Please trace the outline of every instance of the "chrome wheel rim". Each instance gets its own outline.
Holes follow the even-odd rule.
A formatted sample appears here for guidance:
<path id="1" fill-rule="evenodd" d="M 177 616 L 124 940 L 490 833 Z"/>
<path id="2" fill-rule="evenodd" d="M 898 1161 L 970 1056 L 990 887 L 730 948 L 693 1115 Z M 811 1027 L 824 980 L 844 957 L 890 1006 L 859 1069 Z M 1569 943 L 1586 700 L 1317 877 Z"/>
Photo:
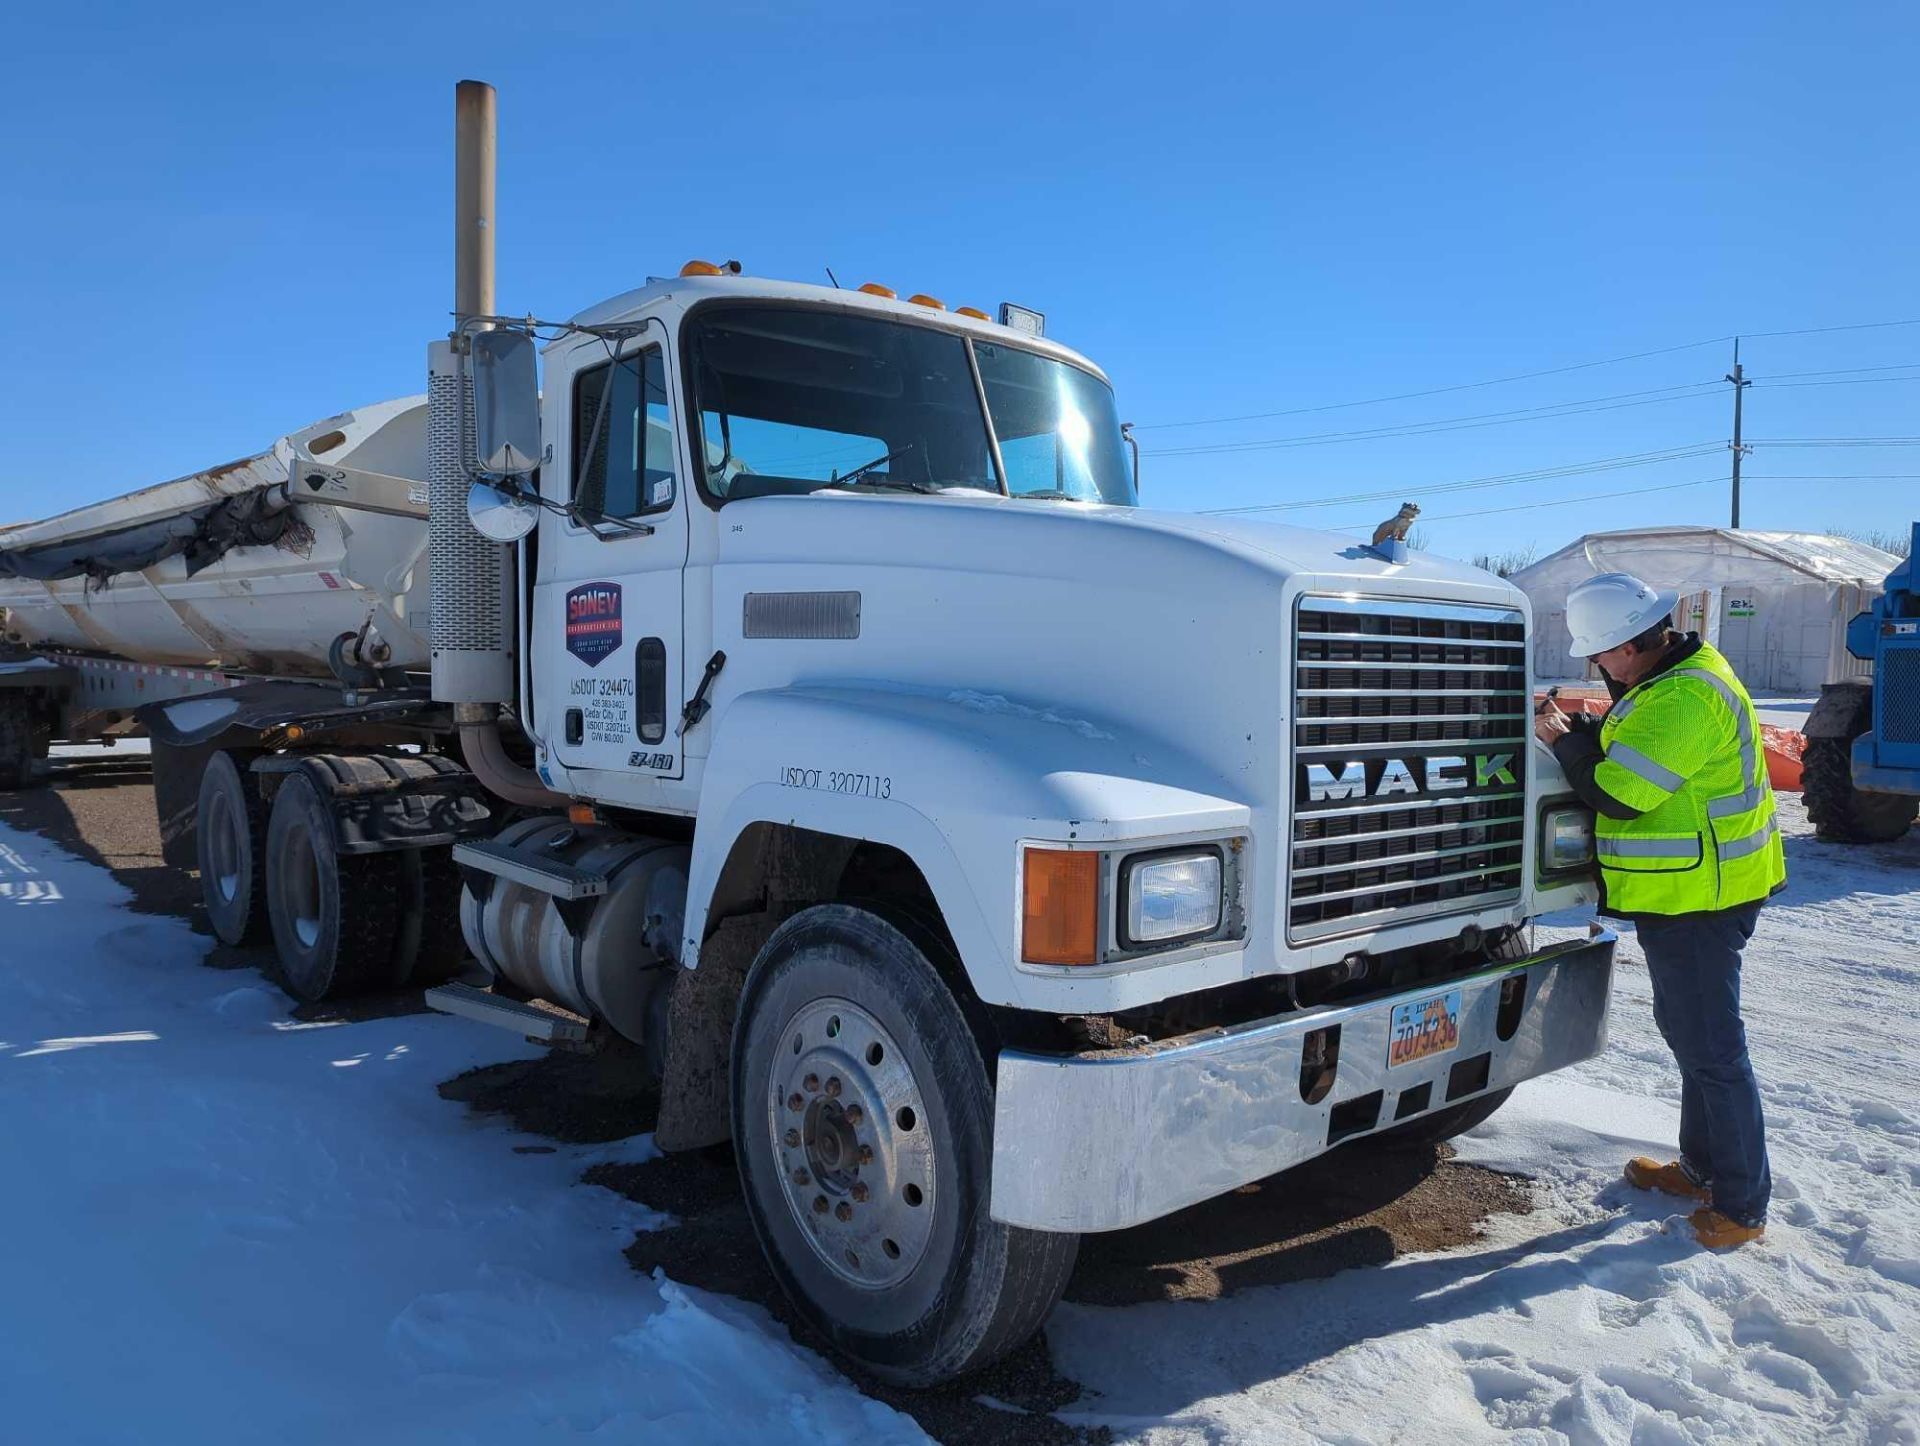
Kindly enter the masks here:
<path id="1" fill-rule="evenodd" d="M 211 803 L 209 815 L 202 826 L 208 829 L 209 851 L 209 866 L 215 891 L 222 902 L 232 903 L 237 896 L 240 882 L 240 860 L 244 852 L 238 834 L 238 821 L 231 801 L 223 794 L 216 794 Z"/>
<path id="2" fill-rule="evenodd" d="M 313 948 L 319 939 L 321 930 L 320 905 L 321 887 L 318 858 L 311 839 L 303 830 L 296 830 L 291 837 L 287 867 L 289 911 L 294 932 L 302 947 Z"/>
<path id="3" fill-rule="evenodd" d="M 871 1013 L 847 999 L 827 998 L 808 1003 L 788 1020 L 769 1071 L 767 1121 L 774 1158 L 790 1213 L 818 1258 L 841 1279 L 859 1288 L 884 1289 L 905 1280 L 925 1256 L 932 1232 L 936 1182 L 935 1159 L 921 1090 L 896 1039 Z"/>

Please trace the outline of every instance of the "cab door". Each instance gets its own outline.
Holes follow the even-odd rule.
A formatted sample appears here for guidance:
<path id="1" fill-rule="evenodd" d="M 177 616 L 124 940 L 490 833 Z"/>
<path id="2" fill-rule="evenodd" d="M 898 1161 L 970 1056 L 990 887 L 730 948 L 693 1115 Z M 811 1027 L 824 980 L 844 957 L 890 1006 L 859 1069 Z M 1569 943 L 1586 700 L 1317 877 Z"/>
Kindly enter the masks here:
<path id="1" fill-rule="evenodd" d="M 677 466 L 676 424 L 665 328 L 654 320 L 643 334 L 612 345 L 593 338 L 571 349 L 548 376 L 555 446 L 541 483 L 549 499 L 573 503 L 577 516 L 546 512 L 540 523 L 534 605 L 533 671 L 541 735 L 577 791 L 615 800 L 649 803 L 648 781 L 681 778 L 684 766 L 675 733 L 682 708 L 683 617 L 681 583 L 688 543 L 687 489 Z"/>

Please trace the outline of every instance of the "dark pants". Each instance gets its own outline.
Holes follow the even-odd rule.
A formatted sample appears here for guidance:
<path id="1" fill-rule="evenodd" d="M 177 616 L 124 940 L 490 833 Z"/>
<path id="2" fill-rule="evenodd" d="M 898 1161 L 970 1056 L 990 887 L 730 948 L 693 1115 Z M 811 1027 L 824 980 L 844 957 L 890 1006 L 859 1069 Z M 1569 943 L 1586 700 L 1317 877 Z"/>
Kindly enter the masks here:
<path id="1" fill-rule="evenodd" d="M 1714 1207 L 1741 1224 L 1758 1224 L 1765 1216 L 1772 1189 L 1761 1102 L 1749 1057 L 1740 1009 L 1741 950 L 1753 934 L 1761 906 L 1756 903 L 1722 911 L 1671 916 L 1643 916 L 1634 921 L 1651 977 L 1655 1022 L 1675 1057 L 1682 1076 L 1680 1156 L 1695 1175 L 1710 1181 Z"/>

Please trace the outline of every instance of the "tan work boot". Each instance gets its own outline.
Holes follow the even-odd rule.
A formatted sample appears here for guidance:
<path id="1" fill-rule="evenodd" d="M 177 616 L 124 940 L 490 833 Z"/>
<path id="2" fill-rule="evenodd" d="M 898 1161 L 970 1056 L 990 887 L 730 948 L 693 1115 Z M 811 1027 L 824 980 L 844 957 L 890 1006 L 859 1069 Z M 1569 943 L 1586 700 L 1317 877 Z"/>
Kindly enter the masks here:
<path id="1" fill-rule="evenodd" d="M 1702 1245 L 1712 1249 L 1733 1248 L 1763 1238 L 1765 1233 L 1764 1223 L 1750 1226 L 1740 1224 L 1716 1209 L 1706 1208 L 1692 1212 L 1689 1219 L 1697 1239 Z"/>
<path id="2" fill-rule="evenodd" d="M 1635 1157 L 1627 1163 L 1624 1174 L 1628 1183 L 1638 1189 L 1653 1190 L 1710 1204 L 1711 1195 L 1708 1187 L 1693 1180 L 1678 1162 L 1661 1164 L 1648 1157 Z"/>

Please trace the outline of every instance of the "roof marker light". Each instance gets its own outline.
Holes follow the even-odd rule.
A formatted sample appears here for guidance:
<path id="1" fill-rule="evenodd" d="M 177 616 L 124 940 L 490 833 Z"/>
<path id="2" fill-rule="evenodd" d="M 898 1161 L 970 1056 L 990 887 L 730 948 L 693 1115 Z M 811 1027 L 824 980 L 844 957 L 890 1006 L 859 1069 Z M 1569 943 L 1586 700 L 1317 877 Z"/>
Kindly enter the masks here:
<path id="1" fill-rule="evenodd" d="M 1039 338 L 1044 337 L 1045 314 L 1004 301 L 999 308 L 999 324 L 1030 337 Z"/>
<path id="2" fill-rule="evenodd" d="M 984 321 L 990 321 L 988 314 L 980 309 L 968 306 L 955 307 L 955 314 L 965 316 Z"/>
<path id="3" fill-rule="evenodd" d="M 869 282 L 861 285 L 858 289 L 863 293 L 888 299 L 897 299 L 897 294 L 893 289 L 877 283 Z"/>
<path id="4" fill-rule="evenodd" d="M 910 304 L 919 305 L 939 310 L 946 310 L 944 302 L 924 293 L 916 293 L 908 298 Z"/>
<path id="5" fill-rule="evenodd" d="M 724 274 L 722 267 L 704 260 L 695 259 L 687 261 L 678 274 L 681 278 L 718 276 Z"/>

